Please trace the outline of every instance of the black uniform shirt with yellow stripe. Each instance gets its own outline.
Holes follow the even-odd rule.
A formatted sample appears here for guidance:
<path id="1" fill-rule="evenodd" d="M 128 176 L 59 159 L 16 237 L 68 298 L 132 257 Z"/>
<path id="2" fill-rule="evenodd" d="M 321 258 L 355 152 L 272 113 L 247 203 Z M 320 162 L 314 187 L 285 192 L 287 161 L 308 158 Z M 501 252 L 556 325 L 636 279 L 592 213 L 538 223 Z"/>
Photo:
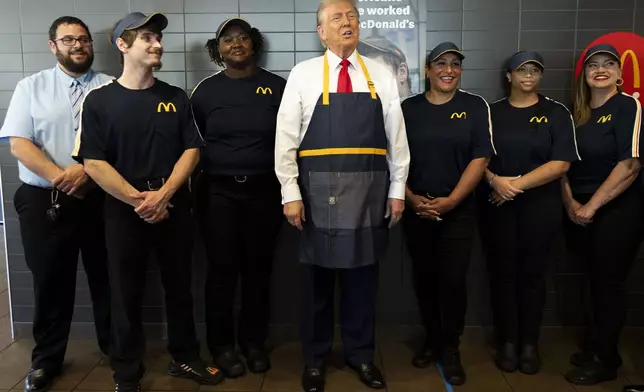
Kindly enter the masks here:
<path id="1" fill-rule="evenodd" d="M 222 71 L 201 81 L 193 91 L 191 98 L 196 122 L 204 136 L 205 142 L 202 164 L 205 171 L 212 175 L 254 175 L 274 172 L 274 162 L 276 119 L 286 82 L 282 77 L 260 68 L 256 74 L 243 78 L 230 78 Z"/>
<path id="2" fill-rule="evenodd" d="M 104 160 L 112 166 L 131 184 L 135 186 L 142 182 L 170 177 L 175 165 L 185 150 L 202 147 L 203 142 L 194 121 L 188 97 L 184 90 L 156 79 L 152 87 L 140 90 L 134 90 L 124 87 L 116 80 L 92 90 L 86 95 L 81 112 L 81 124 L 73 157 L 82 164 L 83 159 Z"/>
<path id="3" fill-rule="evenodd" d="M 407 184 L 414 193 L 423 195 L 428 194 L 433 197 L 446 197 L 453 191 L 465 169 L 473 159 L 490 157 L 494 152 L 492 140 L 492 127 L 490 117 L 490 109 L 486 101 L 481 97 L 459 89 L 450 101 L 441 105 L 435 105 L 429 102 L 423 93 L 409 98 L 401 104 L 405 121 L 411 158 L 409 174 Z"/>
<path id="4" fill-rule="evenodd" d="M 575 130 L 571 114 L 565 106 L 540 94 L 537 103 L 528 107 L 520 108 L 512 106 L 507 98 L 501 100 L 491 104 L 492 122 L 494 130 L 494 144 L 497 154 L 490 159 L 489 170 L 500 176 L 516 176 L 523 175 L 550 161 L 562 161 L 571 162 L 579 160 L 575 137 Z"/>
<path id="5" fill-rule="evenodd" d="M 592 110 L 591 116 L 588 122 L 577 128 L 577 141 L 581 160 L 572 164 L 568 174 L 571 187 L 574 193 L 585 194 L 593 194 L 608 177 L 618 162 L 626 159 L 639 157 L 640 151 L 640 134 L 642 109 L 640 103 L 635 98 L 623 93 L 618 93 L 612 97 L 600 107 Z"/>

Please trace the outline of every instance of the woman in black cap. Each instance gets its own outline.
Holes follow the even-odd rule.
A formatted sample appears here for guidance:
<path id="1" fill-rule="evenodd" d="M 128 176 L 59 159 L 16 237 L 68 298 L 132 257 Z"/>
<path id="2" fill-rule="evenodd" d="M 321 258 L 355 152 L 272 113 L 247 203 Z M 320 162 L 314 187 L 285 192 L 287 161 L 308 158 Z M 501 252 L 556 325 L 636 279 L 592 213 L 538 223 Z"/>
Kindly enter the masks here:
<path id="1" fill-rule="evenodd" d="M 438 360 L 442 363 L 446 380 L 453 385 L 463 384 L 466 378 L 460 359 L 459 344 L 464 325 L 466 306 L 466 277 L 476 224 L 474 200 L 472 194 L 482 177 L 489 158 L 494 153 L 489 107 L 483 98 L 458 89 L 464 55 L 453 43 L 445 42 L 433 49 L 426 61 L 426 76 L 429 86 L 426 92 L 407 99 L 402 104 L 411 155 L 411 162 L 406 194 L 409 207 L 405 211 L 403 226 L 413 264 L 415 289 L 426 334 L 425 344 L 413 358 L 413 365 L 422 368 L 429 366 L 432 361 Z"/>
<path id="2" fill-rule="evenodd" d="M 215 38 L 208 41 L 206 47 L 213 62 L 225 69 L 201 81 L 194 90 L 191 97 L 196 122 L 205 140 L 205 145 L 202 157 L 202 171 L 198 182 L 197 199 L 197 213 L 206 248 L 208 267 L 205 290 L 207 335 L 208 346 L 217 364 L 230 379 L 244 375 L 245 367 L 236 353 L 233 308 L 238 277 L 241 276 L 241 297 L 242 303 L 236 339 L 252 373 L 264 373 L 271 367 L 265 346 L 268 328 L 270 291 L 269 285 L 276 239 L 283 219 L 281 202 L 280 185 L 274 173 L 274 150 L 276 118 L 286 81 L 281 77 L 259 67 L 257 63 L 264 46 L 264 39 L 259 31 L 240 18 L 232 18 L 223 22 L 218 29 Z"/>
<path id="3" fill-rule="evenodd" d="M 494 143 L 497 154 L 491 158 L 485 177 L 478 190 L 480 231 L 490 274 L 492 298 L 498 347 L 495 363 L 502 371 L 513 372 L 518 369 L 525 374 L 535 374 L 541 369 L 537 346 L 546 290 L 546 270 L 551 248 L 562 222 L 561 186 L 559 181 L 569 168 L 570 163 L 579 159 L 572 116 L 564 105 L 538 93 L 544 69 L 543 59 L 537 52 L 521 51 L 511 57 L 507 64 L 508 97 L 491 104 Z"/>
<path id="4" fill-rule="evenodd" d="M 578 367 L 565 376 L 570 382 L 580 385 L 591 385 L 616 378 L 617 370 L 622 362 L 618 350 L 618 340 L 625 318 L 624 284 L 640 243 L 643 226 L 642 212 L 642 188 L 639 179 L 640 133 L 642 109 L 638 100 L 620 91 L 622 83 L 619 52 L 610 45 L 598 45 L 590 48 L 585 55 L 582 70 L 575 83 L 573 112 L 581 161 L 573 163 L 563 183 L 563 200 L 568 216 L 565 226 L 568 245 L 580 264 L 585 266 L 590 283 L 593 315 L 593 332 L 584 350 L 572 356 L 571 362 Z"/>

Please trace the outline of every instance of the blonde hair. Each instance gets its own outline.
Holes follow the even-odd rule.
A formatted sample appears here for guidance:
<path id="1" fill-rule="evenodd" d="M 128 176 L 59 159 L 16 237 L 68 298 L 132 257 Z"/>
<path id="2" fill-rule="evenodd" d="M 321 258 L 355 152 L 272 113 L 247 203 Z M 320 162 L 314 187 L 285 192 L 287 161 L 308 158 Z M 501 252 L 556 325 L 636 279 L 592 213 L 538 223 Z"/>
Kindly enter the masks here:
<path id="1" fill-rule="evenodd" d="M 324 12 L 325 8 L 329 5 L 340 3 L 348 3 L 352 5 L 355 11 L 357 16 L 359 17 L 359 13 L 356 0 L 321 0 L 317 12 L 317 25 L 320 26 L 324 19 Z"/>

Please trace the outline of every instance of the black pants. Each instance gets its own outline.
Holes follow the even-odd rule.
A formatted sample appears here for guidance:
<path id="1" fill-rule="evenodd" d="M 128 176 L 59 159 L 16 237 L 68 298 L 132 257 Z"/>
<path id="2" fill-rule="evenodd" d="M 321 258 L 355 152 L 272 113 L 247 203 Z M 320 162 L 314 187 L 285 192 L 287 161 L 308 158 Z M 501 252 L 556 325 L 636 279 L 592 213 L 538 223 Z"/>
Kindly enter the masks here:
<path id="1" fill-rule="evenodd" d="M 303 355 L 306 367 L 320 367 L 324 366 L 326 356 L 331 351 L 333 343 L 334 321 L 334 296 L 337 274 L 339 281 L 341 300 L 340 306 L 341 328 L 346 360 L 353 364 L 358 365 L 372 362 L 374 354 L 375 328 L 375 308 L 378 274 L 378 266 L 374 265 L 350 269 L 333 269 L 310 265 L 303 265 L 304 280 L 304 310 L 302 316 L 302 329 L 301 334 Z"/>
<path id="2" fill-rule="evenodd" d="M 523 345 L 536 345 L 538 341 L 546 290 L 546 274 L 555 236 L 560 233 L 562 215 L 561 188 L 558 180 L 543 186 L 529 190 L 498 207 L 487 202 L 490 190 L 486 185 L 482 185 L 478 196 L 480 232 L 489 272 L 496 333 L 498 342 L 503 343 L 507 342 Z"/>
<path id="3" fill-rule="evenodd" d="M 642 207 L 644 194 L 638 180 L 621 195 L 598 210 L 591 224 L 585 227 L 576 225 L 566 218 L 564 227 L 568 246 L 574 257 L 580 258 L 580 265 L 586 265 L 590 286 L 592 313 L 592 336 L 594 353 L 608 366 L 616 368 L 620 366 L 622 361 L 618 351 L 618 340 L 626 318 L 625 301 L 625 282 L 634 260 L 640 243 L 643 228 Z M 580 194 L 574 196 L 579 203 L 585 204 L 592 195 Z"/>
<path id="4" fill-rule="evenodd" d="M 235 347 L 235 321 L 233 317 L 233 308 L 237 284 L 241 276 L 241 308 L 238 326 L 238 340 L 241 345 L 248 344 L 263 345 L 266 339 L 270 314 L 270 278 L 276 241 L 283 219 L 279 182 L 273 173 L 259 176 L 202 176 L 198 192 L 203 192 L 197 210 L 207 253 L 208 267 L 205 294 L 208 347 L 215 356 L 223 350 Z"/>
<path id="5" fill-rule="evenodd" d="M 443 216 L 441 222 L 421 218 L 410 208 L 406 208 L 402 221 L 405 236 L 410 256 L 412 260 L 415 290 L 420 312 L 425 329 L 427 342 L 436 348 L 447 347 L 451 348 L 458 347 L 464 326 L 464 321 L 467 304 L 466 287 L 466 278 L 474 237 L 476 221 L 474 200 L 471 196 L 454 209 Z"/>
<path id="6" fill-rule="evenodd" d="M 78 259 L 80 249 L 93 303 L 94 322 L 100 348 L 104 353 L 108 353 L 110 334 L 110 288 L 108 278 L 103 215 L 104 193 L 100 190 L 93 190 L 82 200 L 57 191 L 61 217 L 54 223 L 47 218 L 46 211 L 51 208 L 52 190 L 22 184 L 15 194 L 14 201 L 18 215 L 26 262 L 33 276 L 35 306 L 33 326 L 35 345 L 32 354 L 32 368 L 42 368 L 52 371 L 59 370 L 64 360 L 74 308 Z"/>
<path id="7" fill-rule="evenodd" d="M 112 294 L 112 344 L 110 350 L 111 364 L 116 382 L 137 383 L 143 374 L 143 361 L 145 350 L 145 341 L 141 315 L 147 265 L 152 252 L 156 256 L 165 293 L 168 342 L 168 350 L 175 361 L 186 362 L 198 359 L 199 347 L 196 337 L 191 289 L 192 252 L 193 246 L 193 226 L 190 205 L 190 194 L 186 188 L 181 188 L 172 199 L 169 218 L 157 224 L 148 224 L 134 212 L 134 208 L 110 196 L 106 200 L 106 234 Z"/>

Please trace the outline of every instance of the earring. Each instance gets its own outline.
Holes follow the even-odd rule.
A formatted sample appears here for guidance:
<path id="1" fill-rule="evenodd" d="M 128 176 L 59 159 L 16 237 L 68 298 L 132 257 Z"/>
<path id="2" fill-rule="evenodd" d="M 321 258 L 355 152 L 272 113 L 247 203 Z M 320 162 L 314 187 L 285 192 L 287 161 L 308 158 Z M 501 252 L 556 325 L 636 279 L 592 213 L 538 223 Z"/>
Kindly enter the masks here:
<path id="1" fill-rule="evenodd" d="M 621 77 L 617 79 L 616 84 L 619 87 L 623 85 L 624 83 L 624 81 Z"/>

